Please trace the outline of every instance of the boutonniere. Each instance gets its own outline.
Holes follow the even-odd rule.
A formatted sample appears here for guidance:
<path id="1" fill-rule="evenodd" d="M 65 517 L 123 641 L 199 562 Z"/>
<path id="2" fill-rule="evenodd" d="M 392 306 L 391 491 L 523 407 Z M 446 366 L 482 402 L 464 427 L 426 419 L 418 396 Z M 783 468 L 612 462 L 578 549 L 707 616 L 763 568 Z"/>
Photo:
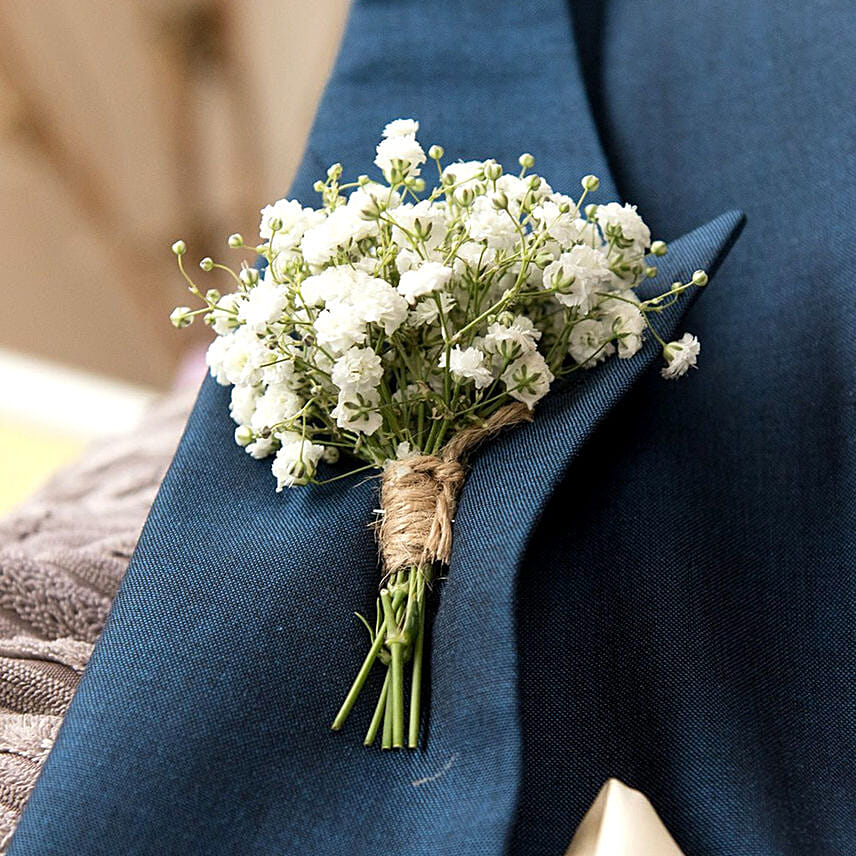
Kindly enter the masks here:
<path id="1" fill-rule="evenodd" d="M 633 205 L 589 203 L 600 182 L 594 175 L 584 176 L 576 199 L 556 190 L 533 172 L 534 157 L 521 154 L 519 172 L 510 175 L 494 160 L 443 163 L 444 150 L 435 144 L 425 152 L 416 137 L 418 122 L 400 118 L 386 125 L 374 159 L 385 181 L 364 176 L 344 184 L 339 163 L 314 185 L 322 203 L 316 209 L 286 198 L 261 209 L 260 245 L 249 247 L 267 262 L 263 271 L 245 262 L 237 272 L 206 257 L 199 264 L 203 271 L 224 270 L 235 280 L 232 293 L 199 288 L 183 265 L 187 246 L 179 240 L 172 247 L 190 291 L 202 302 L 201 308 L 177 307 L 170 319 L 180 329 L 200 316 L 217 334 L 206 355 L 211 374 L 220 384 L 232 386 L 230 412 L 236 424 L 235 441 L 257 460 L 271 456 L 277 491 L 319 482 L 319 462 L 335 462 L 343 453 L 359 463 L 346 474 L 375 469 L 382 475 L 377 530 L 382 572 L 374 619 L 362 618 L 369 637 L 368 651 L 331 727 L 342 727 L 374 667 L 387 669 L 364 742 L 390 748 L 418 746 L 423 685 L 425 628 L 429 595 L 440 568 L 450 561 L 454 512 L 466 475 L 466 457 L 473 447 L 500 430 L 533 419 L 533 409 L 555 381 L 611 358 L 632 359 L 648 334 L 662 345 L 665 377 L 678 378 L 696 363 L 700 343 L 691 335 L 666 343 L 651 322 L 686 289 L 707 284 L 707 274 L 697 270 L 688 282 L 674 282 L 653 299 L 639 300 L 635 287 L 658 273 L 651 261 L 668 251 L 663 241 L 655 241 Z M 431 189 L 420 173 L 430 159 L 437 180 Z M 230 236 L 229 247 L 247 249 L 241 235 Z"/>

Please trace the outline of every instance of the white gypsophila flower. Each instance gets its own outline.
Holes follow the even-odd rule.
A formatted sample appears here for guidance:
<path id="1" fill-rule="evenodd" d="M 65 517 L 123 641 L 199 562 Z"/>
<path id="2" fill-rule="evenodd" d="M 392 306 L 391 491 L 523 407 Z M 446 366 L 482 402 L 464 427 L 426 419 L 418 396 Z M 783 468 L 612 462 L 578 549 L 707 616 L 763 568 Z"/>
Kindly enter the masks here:
<path id="1" fill-rule="evenodd" d="M 380 356 L 370 348 L 351 347 L 334 363 L 331 375 L 332 382 L 341 390 L 349 393 L 354 392 L 368 392 L 377 388 L 382 379 L 384 372 Z"/>
<path id="2" fill-rule="evenodd" d="M 271 465 L 272 474 L 277 478 L 277 492 L 281 492 L 284 487 L 291 487 L 308 483 L 314 476 L 317 470 L 317 466 L 325 451 L 323 446 L 312 443 L 296 432 L 288 431 L 276 435 L 281 445 Z"/>
<path id="3" fill-rule="evenodd" d="M 386 124 L 382 133 L 383 138 L 397 137 L 402 136 L 414 136 L 418 133 L 419 127 L 419 122 L 411 118 L 399 118 Z"/>
<path id="4" fill-rule="evenodd" d="M 235 329 L 238 325 L 238 308 L 243 299 L 238 292 L 224 295 L 218 299 L 210 314 L 211 320 L 211 327 L 218 336 L 223 336 Z"/>
<path id="5" fill-rule="evenodd" d="M 303 207 L 297 200 L 281 199 L 262 208 L 259 233 L 262 240 L 272 240 L 273 250 L 278 253 L 295 249 L 306 231 L 324 219 L 323 213 L 311 208 Z M 271 224 L 279 220 L 279 229 L 274 233 Z"/>
<path id="6" fill-rule="evenodd" d="M 612 298 L 605 301 L 602 305 L 604 312 L 604 319 L 616 339 L 619 358 L 625 359 L 634 356 L 642 347 L 642 336 L 647 324 L 643 314 L 635 303 L 627 302 L 632 298 L 621 296 L 625 299 Z M 633 295 L 633 291 L 626 294 Z"/>
<path id="7" fill-rule="evenodd" d="M 259 432 L 266 428 L 271 429 L 292 419 L 297 415 L 304 405 L 303 399 L 286 384 L 275 384 L 270 386 L 259 396 L 249 424 L 255 432 Z"/>
<path id="8" fill-rule="evenodd" d="M 545 359 L 538 351 L 534 350 L 513 361 L 503 373 L 501 378 L 510 396 L 524 403 L 531 409 L 548 392 L 554 377 Z"/>
<path id="9" fill-rule="evenodd" d="M 465 349 L 456 346 L 449 352 L 448 363 L 448 369 L 454 378 L 459 381 L 472 381 L 477 389 L 483 388 L 491 384 L 494 379 L 493 375 L 486 361 L 484 352 L 475 347 L 469 347 Z M 439 367 L 444 369 L 447 367 L 445 354 L 440 356 Z"/>
<path id="10" fill-rule="evenodd" d="M 414 267 L 418 266 L 421 260 L 421 256 L 414 251 L 407 249 L 400 249 L 396 257 L 396 268 L 399 274 L 402 274 Z"/>
<path id="11" fill-rule="evenodd" d="M 615 346 L 611 343 L 612 334 L 610 328 L 601 320 L 588 318 L 575 323 L 569 336 L 568 353 L 575 362 L 585 367 L 591 367 L 615 353 Z"/>
<path id="12" fill-rule="evenodd" d="M 596 220 L 606 236 L 611 229 L 619 228 L 624 239 L 631 242 L 634 250 L 641 254 L 650 246 L 651 238 L 650 230 L 637 212 L 636 206 L 627 204 L 623 205 L 617 202 L 612 202 L 605 205 L 597 206 Z"/>
<path id="13" fill-rule="evenodd" d="M 378 410 L 380 403 L 379 395 L 376 390 L 366 393 L 343 390 L 339 392 L 337 404 L 331 413 L 338 427 L 360 434 L 371 436 L 383 425 L 383 419 Z"/>
<path id="14" fill-rule="evenodd" d="M 393 172 L 397 167 L 402 179 L 419 177 L 421 164 L 426 163 L 426 156 L 421 146 L 412 134 L 392 136 L 385 138 L 377 145 L 375 163 L 379 167 L 388 181 L 392 180 Z"/>
<path id="15" fill-rule="evenodd" d="M 568 307 L 577 307 L 583 315 L 591 309 L 593 295 L 601 288 L 605 288 L 610 284 L 612 276 L 606 257 L 601 252 L 583 245 L 575 245 L 543 270 L 542 284 L 545 289 L 556 289 L 555 296 L 557 301 Z"/>
<path id="16" fill-rule="evenodd" d="M 246 297 L 238 307 L 238 320 L 257 333 L 262 333 L 272 324 L 281 319 L 288 301 L 288 293 L 286 288 L 273 280 L 268 267 L 265 277 L 247 293 Z"/>
<path id="17" fill-rule="evenodd" d="M 366 326 L 363 320 L 348 303 L 342 302 L 325 309 L 317 316 L 314 325 L 317 342 L 320 346 L 328 349 L 335 354 L 341 354 L 354 345 L 361 344 L 366 341 Z"/>
<path id="18" fill-rule="evenodd" d="M 319 272 L 304 279 L 300 285 L 299 289 L 302 300 L 307 306 L 314 306 L 348 301 L 356 285 L 356 274 L 352 267 L 328 267 Z"/>
<path id="19" fill-rule="evenodd" d="M 515 216 L 519 216 L 525 198 L 530 191 L 530 187 L 529 180 L 520 178 L 511 174 L 504 174 L 496 180 L 495 185 L 496 192 L 500 192 L 504 194 L 509 204 L 509 208 Z M 530 198 L 534 198 L 535 191 L 533 191 Z"/>
<path id="20" fill-rule="evenodd" d="M 408 307 L 407 302 L 389 283 L 380 278 L 358 272 L 356 286 L 350 298 L 350 304 L 364 322 L 376 324 L 382 327 L 387 335 L 391 335 L 406 319 Z"/>
<path id="21" fill-rule="evenodd" d="M 271 352 L 271 358 L 261 369 L 261 382 L 268 386 L 283 384 L 293 387 L 300 379 L 294 361 L 296 353 L 284 350 L 282 352 Z M 294 348 L 298 347 L 295 342 Z"/>
<path id="22" fill-rule="evenodd" d="M 412 306 L 420 297 L 443 289 L 448 283 L 453 273 L 452 269 L 438 262 L 427 262 L 415 269 L 411 269 L 401 274 L 397 290 L 406 300 Z"/>
<path id="23" fill-rule="evenodd" d="M 278 444 L 276 439 L 272 436 L 267 437 L 258 437 L 245 447 L 245 451 L 252 457 L 257 460 L 264 459 L 273 453 L 276 449 Z"/>
<path id="24" fill-rule="evenodd" d="M 486 353 L 497 356 L 503 361 L 509 361 L 536 350 L 538 341 L 542 335 L 542 331 L 538 329 L 530 318 L 522 315 L 517 315 L 507 325 L 497 321 L 489 326 L 483 342 L 483 348 Z"/>
<path id="25" fill-rule="evenodd" d="M 442 172 L 442 179 L 451 183 L 455 188 L 451 192 L 452 198 L 460 204 L 463 200 L 463 192 L 467 189 L 472 189 L 475 184 L 483 179 L 484 161 L 458 161 L 447 166 Z"/>
<path id="26" fill-rule="evenodd" d="M 467 232 L 472 239 L 478 242 L 484 241 L 489 248 L 509 250 L 516 245 L 519 234 L 514 220 L 507 211 L 497 209 L 489 197 L 485 196 L 477 196 L 467 216 L 466 224 Z"/>
<path id="27" fill-rule="evenodd" d="M 394 209 L 398 209 L 401 204 L 401 196 L 398 192 L 392 191 L 386 186 L 377 182 L 370 181 L 365 184 L 353 190 L 347 200 L 347 207 L 361 214 L 376 216 L 379 212 Z"/>
<path id="28" fill-rule="evenodd" d="M 691 368 L 695 368 L 698 355 L 701 349 L 701 345 L 697 337 L 689 333 L 685 333 L 681 339 L 668 343 L 663 350 L 663 355 L 667 365 L 661 369 L 661 376 L 667 379 L 675 379 L 684 375 Z"/>
<path id="29" fill-rule="evenodd" d="M 361 240 L 378 235 L 378 226 L 376 222 L 363 219 L 357 209 L 344 205 L 337 208 L 330 212 L 323 222 L 310 228 L 303 236 L 300 246 L 304 259 L 312 269 L 319 269 L 342 252 L 348 251 Z"/>
<path id="30" fill-rule="evenodd" d="M 412 327 L 419 327 L 433 324 L 439 319 L 440 310 L 437 300 L 419 300 L 415 306 L 408 314 L 407 323 Z M 446 292 L 440 292 L 439 297 L 440 305 L 445 316 L 449 314 L 456 305 L 455 298 Z"/>
<path id="31" fill-rule="evenodd" d="M 218 384 L 224 386 L 229 385 L 229 381 L 226 373 L 225 366 L 226 357 L 228 353 L 230 345 L 227 333 L 214 338 L 207 348 L 205 360 L 210 372 L 211 377 L 215 379 Z"/>
<path id="32" fill-rule="evenodd" d="M 239 425 L 249 425 L 256 407 L 256 403 L 258 396 L 258 391 L 256 387 L 252 386 L 234 386 L 231 392 L 229 409 L 232 419 Z"/>
<path id="33" fill-rule="evenodd" d="M 415 204 L 409 203 L 400 206 L 394 211 L 392 234 L 393 241 L 404 250 L 411 252 L 414 242 L 422 243 L 430 251 L 440 246 L 445 238 L 448 225 L 448 214 L 445 204 L 423 200 Z"/>
<path id="34" fill-rule="evenodd" d="M 561 248 L 568 248 L 579 239 L 580 233 L 573 212 L 561 212 L 556 201 L 552 198 L 545 200 L 533 209 L 532 216 L 539 223 L 541 228 L 559 244 Z"/>
<path id="35" fill-rule="evenodd" d="M 211 374 L 220 385 L 237 384 L 257 384 L 261 378 L 261 368 L 270 358 L 270 352 L 253 332 L 246 327 L 242 326 L 224 336 L 215 338 L 209 347 L 206 356 L 206 362 L 210 368 Z"/>
<path id="36" fill-rule="evenodd" d="M 459 245 L 453 267 L 456 274 L 461 275 L 468 271 L 475 276 L 482 270 L 492 264 L 496 256 L 496 250 L 483 244 L 473 241 L 467 241 Z"/>

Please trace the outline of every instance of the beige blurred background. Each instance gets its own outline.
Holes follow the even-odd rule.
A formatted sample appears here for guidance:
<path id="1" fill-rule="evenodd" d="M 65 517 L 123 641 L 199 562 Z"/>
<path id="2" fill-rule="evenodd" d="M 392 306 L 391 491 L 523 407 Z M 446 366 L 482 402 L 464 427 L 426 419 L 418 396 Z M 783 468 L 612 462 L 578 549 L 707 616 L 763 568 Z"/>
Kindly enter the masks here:
<path id="1" fill-rule="evenodd" d="M 186 299 L 169 246 L 178 236 L 187 240 L 191 261 L 208 254 L 238 262 L 223 241 L 234 230 L 254 236 L 260 205 L 284 195 L 297 166 L 318 100 L 335 56 L 347 13 L 347 0 L 242 0 L 4 0 L 0 5 L 0 252 L 4 268 L 0 350 L 0 512 L 22 498 L 54 468 L 94 438 L 126 429 L 152 398 L 188 375 L 188 347 L 206 333 L 201 324 L 179 334 L 167 322 L 170 309 Z"/>

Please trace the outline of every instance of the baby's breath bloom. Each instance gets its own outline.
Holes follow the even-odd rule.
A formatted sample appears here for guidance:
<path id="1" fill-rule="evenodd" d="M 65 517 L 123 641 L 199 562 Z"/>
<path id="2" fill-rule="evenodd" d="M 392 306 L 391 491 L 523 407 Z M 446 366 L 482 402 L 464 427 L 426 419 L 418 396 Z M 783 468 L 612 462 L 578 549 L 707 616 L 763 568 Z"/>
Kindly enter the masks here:
<path id="1" fill-rule="evenodd" d="M 667 379 L 673 379 L 683 376 L 691 368 L 695 368 L 698 355 L 701 349 L 701 345 L 697 337 L 686 332 L 679 340 L 668 343 L 663 350 L 663 355 L 667 365 L 661 371 L 661 375 Z"/>
<path id="2" fill-rule="evenodd" d="M 268 429 L 272 430 L 294 418 L 301 409 L 304 403 L 300 396 L 286 384 L 271 384 L 257 399 L 255 409 L 249 422 L 250 426 L 254 431 L 259 432 Z"/>
<path id="3" fill-rule="evenodd" d="M 622 204 L 615 202 L 597 206 L 597 221 L 605 232 L 615 229 L 620 229 L 621 234 L 626 241 L 630 242 L 634 250 L 639 253 L 643 253 L 651 245 L 651 237 L 650 230 L 639 215 L 635 205 Z"/>
<path id="4" fill-rule="evenodd" d="M 257 387 L 251 386 L 233 386 L 230 398 L 230 414 L 235 422 L 241 425 L 249 425 L 252 419 L 255 409 L 258 396 L 258 391 Z"/>
<path id="5" fill-rule="evenodd" d="M 336 421 L 337 426 L 352 432 L 369 436 L 373 435 L 383 425 L 383 420 L 379 410 L 380 401 L 378 393 L 374 390 L 366 393 L 354 390 L 340 390 L 336 407 L 332 410 L 331 415 Z"/>
<path id="6" fill-rule="evenodd" d="M 334 363 L 331 375 L 331 380 L 340 390 L 348 392 L 370 392 L 378 387 L 384 372 L 380 357 L 370 348 L 351 347 Z"/>
<path id="7" fill-rule="evenodd" d="M 488 326 L 483 342 L 483 347 L 486 353 L 495 355 L 502 360 L 507 362 L 535 350 L 542 333 L 530 318 L 519 314 L 507 324 L 496 322 Z"/>
<path id="8" fill-rule="evenodd" d="M 420 174 L 420 168 L 427 160 L 425 153 L 413 134 L 397 134 L 392 136 L 385 137 L 378 145 L 376 154 L 375 163 L 381 170 L 388 181 L 392 180 L 395 170 L 399 170 L 402 179 L 415 178 Z"/>
<path id="9" fill-rule="evenodd" d="M 277 438 L 281 444 L 271 466 L 272 473 L 277 478 L 277 493 L 285 487 L 292 487 L 307 483 L 314 477 L 318 464 L 324 452 L 324 447 L 307 441 L 301 434 L 291 431 L 279 433 Z"/>
<path id="10" fill-rule="evenodd" d="M 269 326 L 281 318 L 288 300 L 287 292 L 285 288 L 273 281 L 272 277 L 266 275 L 263 281 L 250 290 L 245 300 L 242 301 L 237 311 L 237 320 L 247 325 L 247 327 L 257 333 L 263 333 Z"/>
<path id="11" fill-rule="evenodd" d="M 449 352 L 448 363 L 448 369 L 454 378 L 462 382 L 472 381 L 477 389 L 490 385 L 494 379 L 493 375 L 485 360 L 485 353 L 476 347 L 469 347 L 465 349 L 456 346 Z M 440 357 L 439 367 L 446 368 L 446 358 L 445 354 Z"/>
<path id="12" fill-rule="evenodd" d="M 642 336 L 646 326 L 645 318 L 638 306 L 623 299 L 608 299 L 605 306 L 605 319 L 616 339 L 619 357 L 624 359 L 634 356 L 640 349 L 642 345 Z"/>
<path id="13" fill-rule="evenodd" d="M 612 333 L 609 327 L 601 320 L 588 318 L 577 322 L 573 325 L 569 338 L 568 350 L 569 354 L 575 362 L 583 366 L 588 367 L 595 365 L 615 353 L 615 346 L 611 343 Z"/>
<path id="14" fill-rule="evenodd" d="M 554 377 L 544 357 L 538 351 L 530 351 L 512 362 L 502 375 L 502 380 L 508 393 L 511 397 L 524 403 L 531 409 L 548 392 Z"/>
<path id="15" fill-rule="evenodd" d="M 279 489 L 312 481 L 321 458 L 332 460 L 342 447 L 376 467 L 405 454 L 437 454 L 441 443 L 513 400 L 534 407 L 557 378 L 617 355 L 628 359 L 641 348 L 653 302 L 640 303 L 633 290 L 643 278 L 655 275 L 644 254 L 665 252 L 632 205 L 589 202 L 558 192 L 541 175 L 506 173 L 495 159 L 442 164 L 443 148 L 433 145 L 430 154 L 442 171 L 437 188 L 427 189 L 420 173 L 425 160 L 417 120 L 404 118 L 387 123 L 375 155 L 385 180 L 343 180 L 343 166 L 335 163 L 315 185 L 322 202 L 315 208 L 284 198 L 262 208 L 259 231 L 267 266 L 263 273 L 245 263 L 236 275 L 241 283 L 232 295 L 190 287 L 205 302 L 200 314 L 217 335 L 205 357 L 215 381 L 231 387 L 230 413 L 237 426 L 234 440 L 256 459 L 276 454 L 272 465 Z M 692 336 L 664 346 L 664 377 L 679 377 L 695 364 L 699 346 Z M 706 275 L 697 271 L 687 283 L 676 283 L 663 297 L 706 283 Z M 171 320 L 182 327 L 195 317 L 195 310 L 180 306 Z M 597 191 L 595 179 L 583 178 L 583 196 Z M 246 246 L 240 234 L 227 241 L 234 249 Z M 528 171 L 535 162 L 525 154 L 519 163 Z M 211 271 L 215 263 L 206 257 L 201 267 Z M 178 241 L 179 262 L 188 249 Z"/>
<path id="16" fill-rule="evenodd" d="M 554 290 L 556 299 L 565 306 L 578 308 L 581 313 L 586 314 L 592 306 L 592 298 L 599 289 L 607 287 L 611 283 L 612 275 L 605 255 L 601 252 L 584 245 L 576 245 L 544 269 L 542 281 L 545 289 Z"/>
<path id="17" fill-rule="evenodd" d="M 419 122 L 411 118 L 395 119 L 388 123 L 384 128 L 382 135 L 384 138 L 399 137 L 406 137 L 410 136 L 415 137 L 419 129 Z"/>
<path id="18" fill-rule="evenodd" d="M 421 297 L 444 288 L 453 274 L 451 269 L 438 262 L 427 262 L 418 267 L 402 273 L 397 290 L 411 306 Z"/>

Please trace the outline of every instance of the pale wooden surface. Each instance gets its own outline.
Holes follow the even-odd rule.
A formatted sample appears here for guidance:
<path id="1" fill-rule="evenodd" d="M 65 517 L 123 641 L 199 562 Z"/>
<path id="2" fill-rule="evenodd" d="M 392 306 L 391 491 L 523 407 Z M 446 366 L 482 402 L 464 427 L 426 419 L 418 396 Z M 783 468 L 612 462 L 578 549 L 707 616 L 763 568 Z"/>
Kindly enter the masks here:
<path id="1" fill-rule="evenodd" d="M 210 253 L 232 258 L 222 242 L 232 230 L 254 236 L 259 206 L 285 193 L 300 157 L 317 102 L 336 53 L 347 11 L 347 0 L 246 0 L 240 3 L 179 0 L 4 0 L 0 7 L 0 245 L 4 321 L 0 328 L 0 347 L 30 352 L 115 377 L 165 387 L 188 337 L 173 330 L 165 320 L 171 307 L 186 300 L 168 246 L 179 235 L 188 241 L 192 261 Z"/>

